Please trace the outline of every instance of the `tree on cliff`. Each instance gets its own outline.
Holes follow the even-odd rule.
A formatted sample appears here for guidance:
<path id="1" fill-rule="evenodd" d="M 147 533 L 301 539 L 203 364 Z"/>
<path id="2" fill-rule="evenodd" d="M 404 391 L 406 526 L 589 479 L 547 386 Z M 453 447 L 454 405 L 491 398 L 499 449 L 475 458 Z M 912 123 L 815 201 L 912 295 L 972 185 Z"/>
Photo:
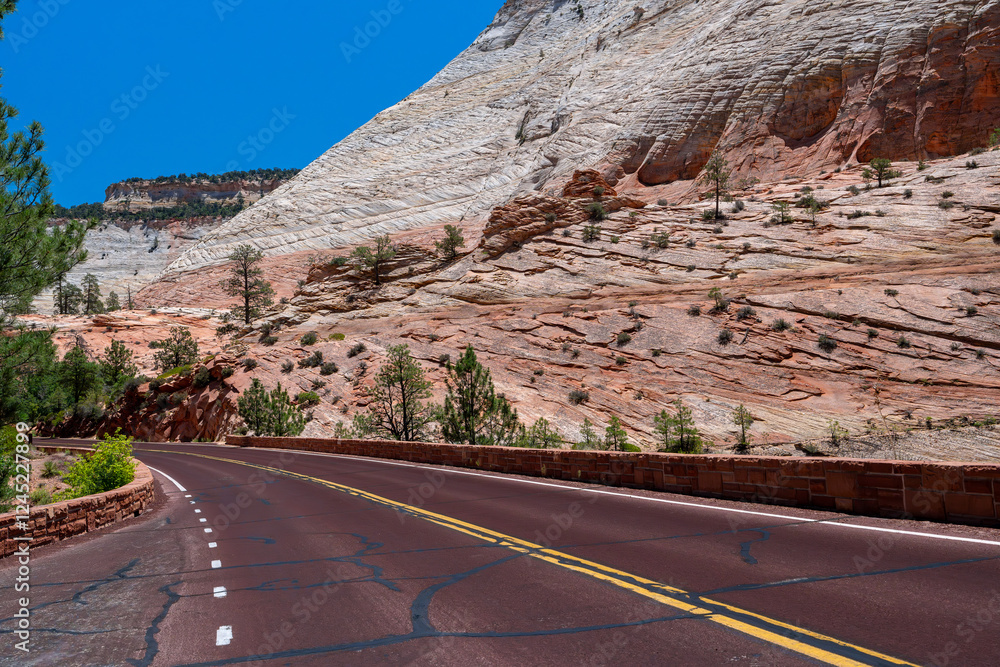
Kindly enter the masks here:
<path id="1" fill-rule="evenodd" d="M 83 243 L 86 232 L 94 223 L 73 223 L 51 228 L 47 224 L 54 208 L 48 189 L 48 171 L 40 157 L 44 146 L 42 125 L 34 121 L 24 131 L 9 133 L 8 123 L 18 115 L 17 109 L 0 98 L 0 330 L 6 330 L 0 337 L 0 423 L 9 422 L 26 415 L 25 387 L 31 378 L 29 371 L 38 367 L 37 360 L 54 353 L 50 336 L 15 327 L 14 317 L 29 311 L 32 300 L 85 258 Z M 16 8 L 15 0 L 0 0 L 0 22 Z"/>
<path id="2" fill-rule="evenodd" d="M 744 452 L 748 450 L 750 443 L 750 437 L 748 431 L 756 420 L 744 405 L 740 404 L 733 413 L 733 423 L 740 428 L 740 436 L 736 448 L 737 451 Z"/>
<path id="3" fill-rule="evenodd" d="M 260 317 L 263 311 L 273 305 L 274 292 L 270 283 L 262 278 L 263 271 L 259 266 L 264 254 L 246 243 L 236 248 L 228 258 L 233 264 L 229 277 L 220 284 L 229 297 L 238 297 L 241 303 L 232 309 L 233 315 L 249 326 L 256 319 Z"/>
<path id="4" fill-rule="evenodd" d="M 465 241 L 461 232 L 456 226 L 450 225 L 445 225 L 445 236 L 441 241 L 435 242 L 435 246 L 439 252 L 443 255 L 446 260 L 453 260 L 457 255 L 457 249 L 465 246 Z"/>
<path id="5" fill-rule="evenodd" d="M 474 349 L 469 345 L 460 360 L 454 366 L 449 359 L 446 366 L 447 376 L 446 380 L 447 392 L 444 404 L 439 411 L 438 420 L 441 424 L 443 437 L 449 442 L 477 445 L 508 445 L 516 442 L 521 427 L 516 411 L 505 397 L 496 393 L 489 371 L 478 362 Z"/>
<path id="6" fill-rule="evenodd" d="M 902 172 L 897 170 L 893 170 L 891 160 L 884 158 L 874 158 L 862 172 L 863 178 L 867 181 L 873 178 L 877 178 L 877 187 L 883 187 L 883 182 L 901 177 Z"/>
<path id="7" fill-rule="evenodd" d="M 612 415 L 608 425 L 605 430 L 605 434 L 604 449 L 612 451 L 627 451 L 628 441 L 627 433 L 616 415 Z"/>
<path id="8" fill-rule="evenodd" d="M 371 432 L 396 440 L 405 441 L 418 441 L 427 435 L 427 428 L 434 418 L 432 406 L 422 401 L 431 397 L 431 382 L 426 379 L 424 370 L 413 358 L 406 344 L 388 347 L 386 360 L 375 378 L 375 385 L 371 393 L 372 402 L 369 407 L 370 411 L 368 425 Z"/>
<path id="9" fill-rule="evenodd" d="M 165 340 L 151 342 L 151 347 L 159 350 L 154 356 L 158 368 L 164 371 L 195 363 L 198 358 L 198 347 L 189 330 L 184 327 L 173 327 L 170 331 L 170 336 Z"/>
<path id="10" fill-rule="evenodd" d="M 101 300 L 101 292 L 98 279 L 92 274 L 87 273 L 81 284 L 83 293 L 83 300 L 84 314 L 89 315 L 98 314 L 104 312 L 104 306 Z"/>
<path id="11" fill-rule="evenodd" d="M 701 180 L 701 184 L 711 187 L 711 193 L 714 194 L 715 202 L 715 219 L 722 217 L 720 206 L 721 199 L 728 194 L 730 178 L 729 164 L 717 149 L 711 155 L 705 167 L 705 173 Z"/>
<path id="12" fill-rule="evenodd" d="M 385 264 L 397 255 L 397 249 L 392 245 L 389 235 L 376 238 L 376 245 L 374 250 L 367 246 L 358 246 L 351 254 L 361 268 L 372 272 L 376 285 L 381 285 L 381 273 Z"/>

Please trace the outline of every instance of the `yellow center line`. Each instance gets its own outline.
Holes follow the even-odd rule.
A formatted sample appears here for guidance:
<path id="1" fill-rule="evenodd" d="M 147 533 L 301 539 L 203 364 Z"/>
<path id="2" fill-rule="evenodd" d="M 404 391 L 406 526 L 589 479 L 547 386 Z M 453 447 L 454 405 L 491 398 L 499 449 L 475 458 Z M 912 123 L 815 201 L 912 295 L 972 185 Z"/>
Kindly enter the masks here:
<path id="1" fill-rule="evenodd" d="M 141 450 L 150 452 L 190 456 L 249 467 L 321 485 L 425 520 L 441 526 L 618 587 L 700 618 L 830 665 L 841 667 L 859 667 L 875 665 L 898 665 L 917 667 L 915 664 L 733 606 L 698 596 L 668 585 L 479 526 L 337 483 L 306 475 L 254 463 L 185 452 L 161 450 Z"/>

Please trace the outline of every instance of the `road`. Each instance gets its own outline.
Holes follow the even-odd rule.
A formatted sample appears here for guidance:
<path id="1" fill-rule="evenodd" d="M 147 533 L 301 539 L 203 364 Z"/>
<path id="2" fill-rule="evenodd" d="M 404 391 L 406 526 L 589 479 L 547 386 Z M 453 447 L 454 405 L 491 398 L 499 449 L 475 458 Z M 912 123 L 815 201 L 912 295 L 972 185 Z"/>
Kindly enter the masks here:
<path id="1" fill-rule="evenodd" d="M 136 445 L 136 457 L 154 469 L 159 500 L 146 514 L 120 527 L 33 550 L 31 561 L 31 653 L 14 651 L 14 560 L 1 561 L 0 659 L 4 665 L 451 665 L 998 665 L 1000 659 L 1000 531 L 880 520 L 342 456 L 196 445 Z"/>

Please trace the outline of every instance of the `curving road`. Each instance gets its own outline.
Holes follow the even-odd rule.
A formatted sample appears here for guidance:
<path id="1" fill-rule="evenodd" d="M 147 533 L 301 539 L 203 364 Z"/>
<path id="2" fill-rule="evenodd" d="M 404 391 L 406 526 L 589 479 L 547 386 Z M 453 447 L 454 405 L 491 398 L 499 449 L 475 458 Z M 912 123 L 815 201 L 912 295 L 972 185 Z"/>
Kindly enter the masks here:
<path id="1" fill-rule="evenodd" d="M 155 470 L 159 498 L 148 513 L 113 530 L 33 550 L 31 564 L 31 653 L 13 650 L 15 561 L 1 561 L 0 663 L 14 665 L 348 665 L 371 664 L 466 665 L 983 665 L 1000 665 L 1000 532 L 862 518 L 615 489 L 353 457 L 194 445 L 136 445 L 136 456 Z"/>

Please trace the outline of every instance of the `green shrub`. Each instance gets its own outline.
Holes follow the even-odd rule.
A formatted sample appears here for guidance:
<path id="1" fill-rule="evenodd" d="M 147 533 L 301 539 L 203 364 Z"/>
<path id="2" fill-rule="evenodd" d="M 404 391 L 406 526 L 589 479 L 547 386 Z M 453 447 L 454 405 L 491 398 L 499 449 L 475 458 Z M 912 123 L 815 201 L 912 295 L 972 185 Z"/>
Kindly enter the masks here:
<path id="1" fill-rule="evenodd" d="M 873 340 L 879 336 L 879 334 L 878 330 L 871 328 L 870 327 L 867 331 L 867 336 L 869 340 Z"/>
<path id="2" fill-rule="evenodd" d="M 588 392 L 581 390 L 574 390 L 569 393 L 569 401 L 574 405 L 580 405 L 589 401 L 590 396 Z"/>
<path id="3" fill-rule="evenodd" d="M 897 344 L 899 348 L 904 349 L 908 349 L 913 346 L 910 341 L 904 336 L 901 334 L 897 340 Z"/>
<path id="4" fill-rule="evenodd" d="M 42 488 L 38 488 L 31 492 L 29 497 L 31 505 L 36 507 L 47 505 L 53 503 L 53 498 L 51 493 L 49 490 Z"/>
<path id="5" fill-rule="evenodd" d="M 135 463 L 132 457 L 132 438 L 123 435 L 119 429 L 115 435 L 105 435 L 103 442 L 97 444 L 93 454 L 75 462 L 63 478 L 76 496 L 85 496 L 117 489 L 133 481 L 134 477 Z"/>
<path id="6" fill-rule="evenodd" d="M 909 199 L 913 197 L 913 190 L 911 189 L 905 189 L 903 195 L 904 199 Z"/>
<path id="7" fill-rule="evenodd" d="M 359 342 L 350 348 L 347 354 L 348 357 L 351 358 L 363 353 L 367 350 L 366 344 Z"/>
<path id="8" fill-rule="evenodd" d="M 755 309 L 749 306 L 744 306 L 738 311 L 737 316 L 737 321 L 743 321 L 747 319 L 754 318 L 757 316 Z"/>
<path id="9" fill-rule="evenodd" d="M 997 229 L 992 231 L 992 240 L 994 244 L 1000 245 L 1000 229 Z"/>
<path id="10" fill-rule="evenodd" d="M 582 238 L 584 242 L 590 242 L 600 240 L 601 229 L 599 225 L 592 224 L 584 226 Z"/>
<path id="11" fill-rule="evenodd" d="M 244 370 L 249 372 L 255 369 L 259 366 L 259 362 L 255 359 L 247 358 L 242 363 Z"/>
<path id="12" fill-rule="evenodd" d="M 697 317 L 701 315 L 702 311 L 701 307 L 698 305 L 690 305 L 687 311 L 688 316 Z"/>
<path id="13" fill-rule="evenodd" d="M 779 319 L 772 322 L 771 328 L 775 331 L 781 332 L 789 330 L 792 328 L 792 325 L 784 319 Z"/>
<path id="14" fill-rule="evenodd" d="M 282 363 L 281 368 L 281 372 L 285 374 L 289 374 L 294 370 L 295 364 L 291 360 L 287 360 Z"/>
<path id="15" fill-rule="evenodd" d="M 819 337 L 818 344 L 819 348 L 825 352 L 829 353 L 836 349 L 838 345 L 837 341 L 828 336 L 824 334 Z"/>
<path id="16" fill-rule="evenodd" d="M 616 342 L 618 347 L 622 347 L 628 344 L 632 339 L 631 335 L 626 332 L 622 332 L 617 335 Z"/>
<path id="17" fill-rule="evenodd" d="M 890 298 L 894 298 L 898 297 L 899 293 L 898 290 L 893 289 L 889 288 L 884 290 L 884 294 Z"/>
<path id="18" fill-rule="evenodd" d="M 733 332 L 727 329 L 722 329 L 719 333 L 717 337 L 718 344 L 725 346 L 731 343 L 733 339 Z"/>
<path id="19" fill-rule="evenodd" d="M 317 332 L 308 332 L 301 337 L 300 342 L 303 346 L 310 346 L 316 344 L 318 337 Z"/>
<path id="20" fill-rule="evenodd" d="M 617 356 L 615 360 L 616 365 L 619 366 L 623 366 L 627 364 L 628 362 L 627 358 L 623 356 Z"/>
<path id="21" fill-rule="evenodd" d="M 609 214 L 602 203 L 598 202 L 593 202 L 586 207 L 591 219 L 597 221 L 602 221 L 607 219 Z"/>
<path id="22" fill-rule="evenodd" d="M 266 346 L 271 346 L 275 345 L 278 341 L 277 337 L 273 335 L 269 335 L 264 337 L 261 341 L 262 344 Z"/>
<path id="23" fill-rule="evenodd" d="M 944 191 L 941 195 L 943 199 L 949 199 L 953 197 L 954 196 L 954 192 L 950 191 Z"/>
<path id="24" fill-rule="evenodd" d="M 341 333 L 332 333 L 328 338 L 329 340 L 334 341 L 342 341 L 346 338 L 345 334 Z"/>
<path id="25" fill-rule="evenodd" d="M 210 384 L 212 380 L 210 370 L 203 365 L 195 374 L 193 381 L 193 386 L 198 389 L 204 388 Z"/>
<path id="26" fill-rule="evenodd" d="M 57 476 L 61 474 L 57 464 L 53 461 L 50 460 L 45 462 L 41 476 L 44 478 L 49 478 Z"/>
<path id="27" fill-rule="evenodd" d="M 967 161 L 965 165 L 967 169 L 977 169 L 979 166 L 977 162 L 975 161 Z"/>
<path id="28" fill-rule="evenodd" d="M 226 379 L 230 378 L 235 372 L 234 368 L 226 366 L 228 367 L 223 367 L 220 371 L 221 378 Z"/>
<path id="29" fill-rule="evenodd" d="M 298 394 L 296 401 L 299 405 L 312 406 L 320 404 L 320 396 L 314 392 L 308 391 L 310 392 L 302 392 Z"/>
<path id="30" fill-rule="evenodd" d="M 301 368 L 315 368 L 320 367 L 323 363 L 323 356 L 322 352 L 317 350 L 311 355 L 298 361 L 298 366 Z"/>
<path id="31" fill-rule="evenodd" d="M 338 366 L 333 362 L 323 362 L 320 367 L 320 374 L 324 376 L 329 376 L 339 371 Z"/>

